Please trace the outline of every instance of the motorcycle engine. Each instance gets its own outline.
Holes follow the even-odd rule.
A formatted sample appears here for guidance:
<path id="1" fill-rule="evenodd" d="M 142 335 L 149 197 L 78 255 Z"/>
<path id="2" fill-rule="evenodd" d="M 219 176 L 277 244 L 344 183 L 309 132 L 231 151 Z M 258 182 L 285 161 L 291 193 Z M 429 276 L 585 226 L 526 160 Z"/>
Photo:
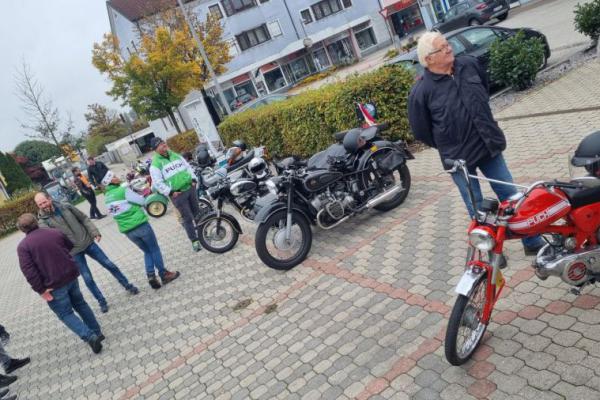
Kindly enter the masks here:
<path id="1" fill-rule="evenodd" d="M 312 205 L 324 219 L 322 222 L 326 225 L 330 224 L 343 218 L 347 211 L 354 207 L 355 203 L 354 197 L 349 192 L 345 190 L 345 185 L 341 183 L 337 185 L 327 188 L 327 190 L 316 195 L 311 201 Z"/>
<path id="2" fill-rule="evenodd" d="M 579 286 L 593 278 L 597 278 L 600 273 L 600 246 L 592 246 L 578 251 L 574 251 L 568 237 L 561 246 L 547 244 L 537 255 L 535 265 L 535 272 L 538 277 L 543 280 L 550 276 L 555 276 L 559 277 L 566 283 L 575 286 Z"/>

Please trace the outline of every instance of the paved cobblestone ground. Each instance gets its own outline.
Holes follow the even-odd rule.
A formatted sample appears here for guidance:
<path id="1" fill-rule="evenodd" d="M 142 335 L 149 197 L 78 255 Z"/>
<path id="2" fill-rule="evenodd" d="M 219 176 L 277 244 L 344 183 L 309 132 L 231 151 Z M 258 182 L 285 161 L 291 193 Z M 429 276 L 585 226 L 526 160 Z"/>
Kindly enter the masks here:
<path id="1" fill-rule="evenodd" d="M 29 290 L 16 265 L 15 248 L 21 237 L 18 233 L 0 241 L 2 277 L 0 284 L 0 319 L 14 336 L 9 352 L 16 356 L 31 355 L 32 363 L 18 372 L 19 379 L 11 388 L 24 399 L 383 399 L 591 399 L 600 398 L 600 289 L 588 289 L 579 298 L 568 293 L 569 288 L 557 279 L 537 280 L 518 243 L 508 244 L 507 290 L 499 302 L 485 340 L 473 361 L 462 367 L 452 367 L 443 359 L 443 338 L 446 320 L 455 298 L 453 290 L 463 268 L 467 218 L 456 188 L 442 172 L 436 152 L 427 149 L 410 162 L 414 185 L 404 206 L 385 214 L 369 213 L 331 231 L 316 231 L 312 253 L 304 264 L 286 273 L 270 270 L 259 262 L 252 245 L 253 227 L 246 224 L 243 239 L 228 255 L 194 254 L 172 214 L 153 222 L 169 268 L 182 271 L 181 279 L 155 292 L 145 284 L 141 253 L 116 230 L 115 223 L 106 219 L 98 223 L 104 235 L 101 245 L 142 290 L 137 297 L 130 297 L 97 264 L 91 267 L 111 306 L 109 313 L 97 315 L 107 336 L 103 353 L 97 356 L 59 323 L 42 301 Z M 600 128 L 600 112 L 585 112 L 502 122 L 510 143 L 506 156 L 517 181 L 524 182 L 568 176 L 567 155 L 584 135 Z M 502 112 L 503 117 L 541 109 L 548 111 L 594 105 L 600 97 L 600 63 L 593 62 L 573 72 Z M 234 307 L 241 300 L 248 300 L 240 311 Z M 85 297 L 92 298 L 82 284 Z"/>

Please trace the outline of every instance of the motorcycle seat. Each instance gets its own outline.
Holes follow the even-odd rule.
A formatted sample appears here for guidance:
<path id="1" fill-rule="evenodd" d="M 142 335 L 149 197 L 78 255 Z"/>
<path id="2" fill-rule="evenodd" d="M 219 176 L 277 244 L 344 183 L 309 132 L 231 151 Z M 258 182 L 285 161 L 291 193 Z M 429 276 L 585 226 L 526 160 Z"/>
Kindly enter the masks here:
<path id="1" fill-rule="evenodd" d="M 345 155 L 346 151 L 343 145 L 335 143 L 325 150 L 315 154 L 308 161 L 306 166 L 310 169 L 329 169 L 329 164 L 328 159 L 331 155 L 331 157 L 337 157 Z"/>
<path id="2" fill-rule="evenodd" d="M 595 187 L 586 187 L 574 189 L 562 189 L 565 194 L 566 194 L 573 209 L 585 206 L 591 204 L 595 203 L 600 202 L 600 185 Z"/>

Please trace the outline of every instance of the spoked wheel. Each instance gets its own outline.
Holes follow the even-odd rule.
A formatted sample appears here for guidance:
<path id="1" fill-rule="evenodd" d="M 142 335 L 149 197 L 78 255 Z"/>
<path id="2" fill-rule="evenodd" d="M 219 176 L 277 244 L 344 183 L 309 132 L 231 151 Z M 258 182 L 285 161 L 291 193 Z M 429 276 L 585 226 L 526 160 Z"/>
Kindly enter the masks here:
<path id="1" fill-rule="evenodd" d="M 297 212 L 292 212 L 292 224 L 289 238 L 287 237 L 286 226 L 287 212 L 283 210 L 277 212 L 272 215 L 263 223 L 259 225 L 256 232 L 255 243 L 257 253 L 259 257 L 268 267 L 279 270 L 288 270 L 301 263 L 306 257 L 310 250 L 312 242 L 312 232 L 309 223 L 303 215 Z"/>
<path id="2" fill-rule="evenodd" d="M 459 295 L 453 308 L 449 321 L 446 333 L 445 342 L 445 355 L 450 364 L 457 366 L 463 364 L 468 361 L 478 346 L 485 332 L 487 325 L 481 320 L 486 299 L 486 292 L 488 275 L 486 274 L 480 278 L 469 297 L 463 295 Z"/>
<path id="3" fill-rule="evenodd" d="M 402 164 L 400 167 L 388 174 L 382 176 L 384 190 L 388 190 L 397 185 L 401 185 L 401 191 L 388 200 L 377 205 L 373 208 L 380 211 L 389 211 L 402 204 L 408 195 L 411 184 L 411 177 L 410 172 L 406 164 Z M 363 178 L 364 188 L 373 187 L 378 179 L 374 171 L 371 170 L 364 173 Z"/>
<path id="4" fill-rule="evenodd" d="M 209 251 L 215 253 L 224 253 L 232 249 L 238 241 L 239 234 L 231 222 L 227 219 L 214 217 L 205 221 L 198 227 L 198 238 L 202 246 Z"/>
<path id="5" fill-rule="evenodd" d="M 167 210 L 167 206 L 163 203 L 159 201 L 155 201 L 146 205 L 146 210 L 149 215 L 155 218 L 161 217 L 165 214 Z"/>

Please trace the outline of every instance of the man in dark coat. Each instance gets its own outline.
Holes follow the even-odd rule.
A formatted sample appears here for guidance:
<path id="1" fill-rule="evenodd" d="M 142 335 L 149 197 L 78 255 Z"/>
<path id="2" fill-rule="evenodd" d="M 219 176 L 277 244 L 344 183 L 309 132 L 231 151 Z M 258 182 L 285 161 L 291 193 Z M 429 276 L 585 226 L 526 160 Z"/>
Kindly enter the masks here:
<path id="1" fill-rule="evenodd" d="M 93 188 L 88 179 L 84 176 L 79 168 L 75 167 L 72 171 L 74 177 L 74 181 L 80 193 L 90 204 L 90 219 L 101 219 L 105 217 L 100 211 L 97 206 L 97 201 L 95 193 Z"/>
<path id="2" fill-rule="evenodd" d="M 443 35 L 438 32 L 428 32 L 420 37 L 417 50 L 419 61 L 425 69 L 423 76 L 417 81 L 412 89 L 408 100 L 409 122 L 415 138 L 438 150 L 443 163 L 445 159 L 461 159 L 466 161 L 469 172 L 475 175 L 478 168 L 487 178 L 508 182 L 514 181 L 502 155 L 506 147 L 506 140 L 502 131 L 494 119 L 489 105 L 488 82 L 486 72 L 476 58 L 468 56 L 454 58 L 453 49 Z M 472 218 L 475 212 L 469 199 L 467 183 L 463 174 L 458 172 L 452 175 Z M 515 187 L 491 182 L 491 187 L 501 201 L 506 200 L 517 192 Z M 523 239 L 525 254 L 535 254 L 545 243 L 539 236 Z M 482 202 L 481 189 L 477 180 L 473 180 L 472 185 L 477 207 Z"/>
<path id="3" fill-rule="evenodd" d="M 103 163 L 94 159 L 95 158 L 90 156 L 87 161 L 88 169 L 88 176 L 92 184 L 97 187 L 101 187 L 101 182 L 104 177 L 109 170 L 107 166 Z"/>
<path id="4" fill-rule="evenodd" d="M 95 354 L 102 350 L 101 342 L 104 338 L 99 325 L 91 309 L 84 299 L 80 291 L 78 283 L 79 269 L 70 252 L 74 244 L 60 231 L 56 229 L 39 229 L 36 217 L 32 214 L 22 214 L 17 221 L 17 227 L 27 235 L 19 244 L 17 250 L 21 271 L 32 288 L 36 292 L 45 300 L 50 308 L 65 325 L 83 340 L 89 344 Z"/>

